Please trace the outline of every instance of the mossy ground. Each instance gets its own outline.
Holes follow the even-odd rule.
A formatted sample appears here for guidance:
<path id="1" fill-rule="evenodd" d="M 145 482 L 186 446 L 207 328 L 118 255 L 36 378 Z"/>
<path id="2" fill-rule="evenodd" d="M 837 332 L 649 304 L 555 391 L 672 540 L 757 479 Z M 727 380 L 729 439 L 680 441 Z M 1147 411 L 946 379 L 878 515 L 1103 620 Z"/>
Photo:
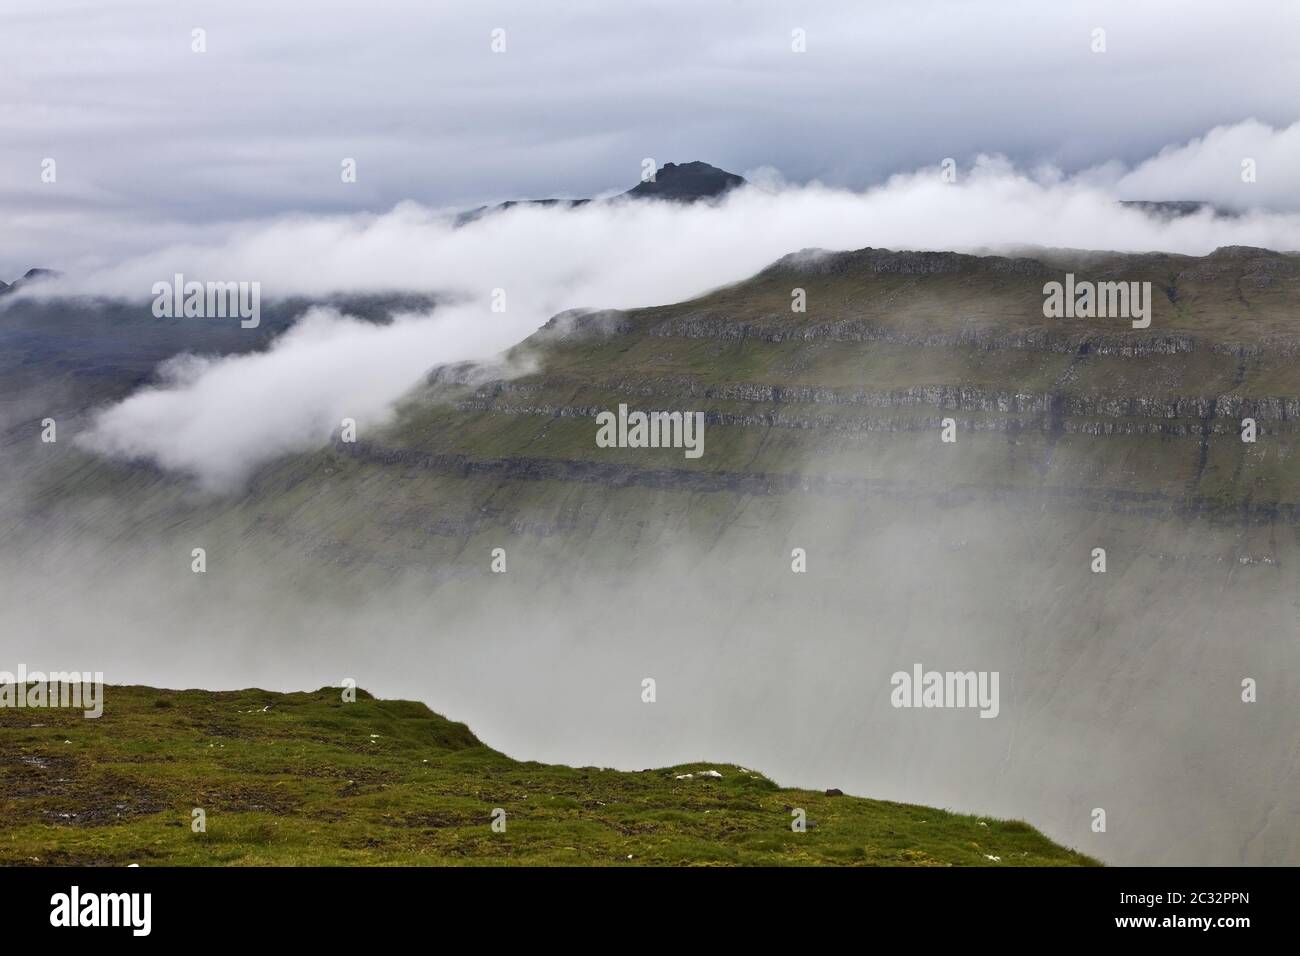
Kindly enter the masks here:
<path id="1" fill-rule="evenodd" d="M 114 686 L 106 688 L 104 714 L 95 720 L 70 710 L 0 709 L 0 738 L 5 756 L 0 794 L 0 863 L 23 865 L 340 865 L 517 864 L 540 865 L 1093 865 L 1096 861 L 1056 845 L 1025 823 L 956 815 L 938 809 L 779 787 L 756 772 L 724 764 L 694 764 L 636 773 L 515 761 L 479 742 L 465 725 L 449 721 L 416 702 L 375 700 L 363 691 L 347 704 L 338 688 L 306 693 L 176 691 Z M 794 807 L 805 810 L 810 829 L 798 834 L 790 826 Z M 490 822 L 495 808 L 506 810 L 506 832 L 494 832 Z M 716 769 L 722 778 L 676 779 L 679 774 Z M 192 831 L 194 809 L 206 813 L 206 833 Z"/>

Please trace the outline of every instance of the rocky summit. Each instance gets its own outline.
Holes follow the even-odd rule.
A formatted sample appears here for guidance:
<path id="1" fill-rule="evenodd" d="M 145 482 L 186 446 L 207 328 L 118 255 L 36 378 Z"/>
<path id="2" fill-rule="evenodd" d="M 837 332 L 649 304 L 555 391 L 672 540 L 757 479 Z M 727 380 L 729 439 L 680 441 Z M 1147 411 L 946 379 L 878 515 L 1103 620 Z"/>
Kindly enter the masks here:
<path id="1" fill-rule="evenodd" d="M 658 170 L 653 179 L 643 181 L 623 195 L 634 198 L 654 198 L 688 202 L 703 199 L 718 197 L 733 189 L 746 184 L 746 180 L 740 176 L 699 161 L 680 164 L 668 163 Z"/>
<path id="2" fill-rule="evenodd" d="M 635 186 L 619 195 L 619 199 L 654 200 L 689 202 L 718 198 L 735 188 L 745 185 L 746 179 L 699 160 L 682 164 L 668 163 L 656 170 L 653 178 L 644 179 Z M 519 207 L 560 208 L 578 208 L 597 200 L 587 199 L 552 199 L 512 200 L 490 206 L 481 206 L 459 214 L 454 221 L 458 227 L 475 221 L 487 214 Z"/>

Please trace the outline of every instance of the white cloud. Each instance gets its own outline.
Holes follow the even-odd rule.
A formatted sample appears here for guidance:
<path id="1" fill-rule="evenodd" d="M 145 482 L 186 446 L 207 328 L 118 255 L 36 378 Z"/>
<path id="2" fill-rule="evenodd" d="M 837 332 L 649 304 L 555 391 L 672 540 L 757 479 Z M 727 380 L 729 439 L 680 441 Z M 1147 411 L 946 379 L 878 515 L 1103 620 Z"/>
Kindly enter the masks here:
<path id="1" fill-rule="evenodd" d="M 1171 181 L 1204 197 L 1221 170 L 1216 158 L 1248 146 L 1271 164 L 1282 161 L 1298 140 L 1296 127 L 1275 131 L 1249 122 L 1162 153 L 1130 173 L 1067 177 L 1054 170 L 1017 171 L 1004 157 L 982 157 L 953 184 L 943 182 L 936 167 L 896 177 L 861 194 L 815 186 L 739 190 L 718 206 L 614 202 L 573 209 L 517 207 L 456 230 L 447 214 L 407 202 L 383 215 L 296 216 L 240 225 L 200 242 L 172 245 L 70 278 L 49 289 L 144 297 L 154 282 L 181 271 L 187 278 L 261 281 L 264 296 L 321 295 L 334 291 L 403 290 L 434 292 L 447 302 L 429 315 L 403 317 L 389 326 L 378 326 L 315 309 L 264 353 L 189 363 L 176 379 L 133 396 L 100 416 L 90 446 L 110 454 L 147 458 L 221 488 L 237 484 L 255 467 L 285 452 L 320 445 L 345 415 L 372 424 L 432 366 L 440 362 L 485 357 L 525 337 L 558 311 L 575 307 L 635 307 L 679 301 L 751 275 L 784 254 L 806 247 L 852 249 L 866 246 L 971 251 L 1030 245 L 1204 254 L 1223 244 L 1300 250 L 1300 214 L 1264 213 L 1224 219 L 1204 214 L 1163 223 L 1117 204 L 1116 198 L 1141 178 Z M 494 288 L 507 294 L 504 314 L 489 309 Z"/>
<path id="2" fill-rule="evenodd" d="M 1124 198 L 1154 200 L 1204 200 L 1239 209 L 1260 208 L 1300 211 L 1300 122 L 1279 130 L 1253 119 L 1240 123 L 1216 127 L 1203 136 L 1181 145 L 1169 146 L 1118 179 L 1116 187 Z M 1243 180 L 1243 162 L 1254 162 L 1254 181 Z"/>
<path id="3" fill-rule="evenodd" d="M 385 327 L 341 315 L 331 309 L 312 308 L 266 352 L 221 359 L 181 356 L 166 364 L 160 386 L 143 389 L 102 413 L 84 443 L 90 449 L 115 457 L 149 459 L 167 469 L 194 476 L 206 489 L 228 490 L 239 485 L 252 468 L 280 454 L 324 445 L 345 418 L 353 418 L 361 430 L 381 419 L 393 401 L 430 366 L 445 358 L 478 357 L 486 346 L 506 344 L 466 325 L 470 317 L 457 308 L 437 315 L 402 315 Z"/>
<path id="4" fill-rule="evenodd" d="M 1130 164 L 1164 145 L 1227 120 L 1252 116 L 1277 124 L 1295 121 L 1300 7 L 1291 0 L 1253 0 L 1246 10 L 1214 0 L 1007 0 L 985 4 L 948 0 L 828 0 L 800 5 L 764 0 L 709 4 L 680 0 L 540 4 L 526 0 L 485 0 L 476 4 L 314 0 L 309 18 L 287 5 L 248 0 L 180 4 L 167 0 L 132 0 L 107 6 L 78 0 L 6 0 L 0 51 L 6 81 L 0 89 L 0 200 L 9 228 L 0 232 L 0 278 L 36 265 L 71 270 L 77 257 L 100 253 L 99 236 L 127 243 L 183 222 L 191 232 L 219 219 L 259 218 L 292 209 L 322 212 L 379 211 L 411 197 L 436 205 L 472 205 L 490 198 L 590 195 L 635 183 L 643 156 L 678 162 L 700 159 L 737 170 L 772 163 L 790 179 L 859 188 L 948 155 L 965 162 L 982 150 L 998 149 L 1028 168 L 1046 160 L 1073 172 L 1115 156 Z M 509 52 L 492 54 L 488 32 L 498 25 L 508 30 Z M 58 160 L 58 184 L 41 183 L 39 163 L 45 156 Z M 342 158 L 358 159 L 358 182 L 340 183 Z M 807 29 L 808 52 L 789 51 L 793 27 Z M 208 52 L 191 52 L 190 30 L 208 30 Z M 1107 53 L 1091 53 L 1092 29 L 1107 29 Z"/>

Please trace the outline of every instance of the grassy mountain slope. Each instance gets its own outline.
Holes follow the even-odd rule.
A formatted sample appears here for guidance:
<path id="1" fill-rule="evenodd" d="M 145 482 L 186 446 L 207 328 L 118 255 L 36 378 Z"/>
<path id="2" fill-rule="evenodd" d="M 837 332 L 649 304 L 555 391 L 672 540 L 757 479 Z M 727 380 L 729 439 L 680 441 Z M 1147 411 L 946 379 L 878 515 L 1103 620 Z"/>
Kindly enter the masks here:
<path id="1" fill-rule="evenodd" d="M 1040 261 L 875 251 L 782 261 L 750 281 L 680 305 L 587 317 L 587 334 L 563 334 L 559 323 L 516 350 L 536 368 L 530 374 L 449 391 L 455 405 L 437 404 L 438 388 L 431 388 L 392 435 L 375 439 L 389 449 L 475 459 L 565 459 L 713 474 L 813 472 L 831 478 L 938 488 L 1002 489 L 1071 494 L 1095 506 L 1147 500 L 1151 508 L 1292 515 L 1300 496 L 1300 464 L 1290 451 L 1300 407 L 1300 257 L 1227 248 L 1205 258 L 1056 253 Z M 593 414 L 622 402 L 634 409 L 691 409 L 709 416 L 708 453 L 694 461 L 663 451 L 596 448 Z M 1083 279 L 1152 282 L 1155 299 L 1152 328 L 1135 332 L 1124 319 L 1044 319 L 1042 283 L 1068 271 Z M 954 418 L 967 451 L 959 469 L 945 466 L 955 456 L 936 439 L 943 417 Z M 1252 416 L 1262 437 L 1252 446 L 1240 441 L 1240 420 Z M 791 312 L 791 289 L 807 292 L 807 313 Z"/>
<path id="2" fill-rule="evenodd" d="M 485 746 L 466 728 L 409 701 L 382 701 L 360 691 L 352 704 L 328 687 L 313 693 L 163 691 L 140 687 L 107 687 L 104 716 L 88 720 L 73 712 L 0 710 L 0 738 L 7 759 L 0 769 L 0 861 L 11 864 L 274 865 L 391 864 L 672 865 L 1089 865 L 1092 860 L 1053 844 L 1026 824 L 954 815 L 937 809 L 781 788 L 755 772 L 725 764 L 699 764 L 633 773 L 515 761 Z M 791 808 L 804 808 L 810 826 L 803 834 L 791 831 Z M 492 831 L 492 813 L 498 807 L 506 811 L 505 833 Z M 206 832 L 191 829 L 195 807 L 206 811 Z M 710 769 L 722 777 L 677 778 Z"/>

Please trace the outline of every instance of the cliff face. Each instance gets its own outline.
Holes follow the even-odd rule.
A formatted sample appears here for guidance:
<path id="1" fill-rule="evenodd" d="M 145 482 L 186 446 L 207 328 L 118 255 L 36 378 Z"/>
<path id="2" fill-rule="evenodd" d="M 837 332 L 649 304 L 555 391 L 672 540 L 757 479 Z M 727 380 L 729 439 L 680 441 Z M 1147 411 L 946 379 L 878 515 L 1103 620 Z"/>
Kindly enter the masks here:
<path id="1" fill-rule="evenodd" d="M 955 483 L 970 491 L 1009 487 L 1035 494 L 1082 488 L 1096 501 L 1153 493 L 1179 512 L 1287 516 L 1300 500 L 1300 466 L 1291 452 L 1300 411 L 1300 375 L 1293 366 L 1300 344 L 1300 270 L 1298 257 L 1230 246 L 1205 257 L 1050 252 L 1037 259 L 867 250 L 842 254 L 808 250 L 785 257 L 751 280 L 684 304 L 628 312 L 579 310 L 558 316 L 500 365 L 437 370 L 399 425 L 370 444 L 475 458 L 475 448 L 493 447 L 493 460 L 512 458 L 511 440 L 496 442 L 494 432 L 528 436 L 519 458 L 638 468 L 739 475 L 759 469 L 793 488 L 827 477 L 852 482 L 854 458 L 869 474 L 936 495 Z M 595 447 L 594 419 L 622 402 L 634 408 L 702 411 L 715 449 L 693 463 Z M 1152 285 L 1152 326 L 1136 331 L 1125 318 L 1053 319 L 1043 317 L 1044 283 L 1069 273 L 1079 279 Z M 970 464 L 953 470 L 948 445 L 970 450 Z M 534 371 L 520 377 L 505 373 L 524 359 Z M 949 444 L 940 439 L 946 422 L 956 429 Z"/>

